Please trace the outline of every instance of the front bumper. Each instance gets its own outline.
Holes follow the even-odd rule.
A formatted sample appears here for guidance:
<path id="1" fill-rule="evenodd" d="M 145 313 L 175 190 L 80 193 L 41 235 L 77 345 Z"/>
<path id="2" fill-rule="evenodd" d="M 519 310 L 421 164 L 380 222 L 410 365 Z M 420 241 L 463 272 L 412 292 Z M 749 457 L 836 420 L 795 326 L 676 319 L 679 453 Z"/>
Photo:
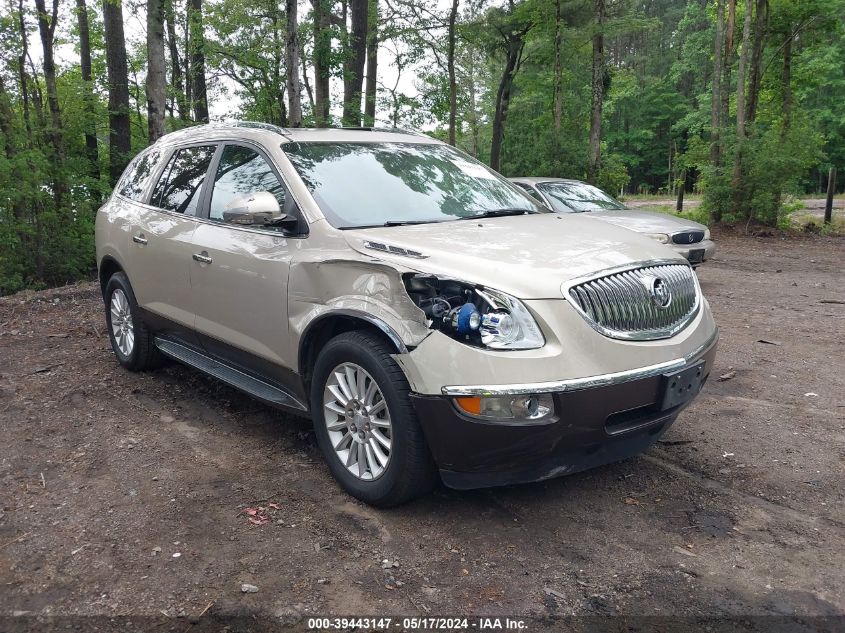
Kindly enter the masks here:
<path id="1" fill-rule="evenodd" d="M 482 421 L 465 416 L 456 409 L 450 395 L 435 396 L 414 394 L 412 400 L 434 459 L 447 487 L 466 489 L 531 482 L 577 472 L 630 457 L 646 450 L 666 432 L 685 405 L 661 411 L 664 383 L 663 374 L 705 361 L 705 381 L 711 370 L 716 351 L 717 335 L 705 347 L 671 365 L 653 366 L 618 374 L 612 374 L 556 383 L 522 384 L 492 388 L 480 386 L 455 388 L 451 393 L 476 393 L 553 392 L 556 414 L 549 423 L 533 425 L 512 425 Z"/>
<path id="2" fill-rule="evenodd" d="M 694 266 L 696 266 L 712 258 L 716 251 L 716 244 L 711 240 L 704 240 L 697 243 L 688 245 L 674 244 L 669 244 L 673 250 L 686 259 Z"/>

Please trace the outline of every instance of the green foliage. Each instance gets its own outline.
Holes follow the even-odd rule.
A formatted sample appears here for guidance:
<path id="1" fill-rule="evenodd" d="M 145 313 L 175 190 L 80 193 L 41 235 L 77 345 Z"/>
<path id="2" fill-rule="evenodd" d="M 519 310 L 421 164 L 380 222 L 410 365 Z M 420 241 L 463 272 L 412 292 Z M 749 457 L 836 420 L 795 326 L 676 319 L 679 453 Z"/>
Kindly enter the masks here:
<path id="1" fill-rule="evenodd" d="M 623 159 L 619 155 L 605 153 L 603 158 L 597 180 L 597 185 L 601 188 L 613 194 L 623 191 L 630 181 L 630 175 Z"/>
<path id="2" fill-rule="evenodd" d="M 702 194 L 702 206 L 684 217 L 793 226 L 800 215 L 794 195 L 823 192 L 831 165 L 845 173 L 845 12 L 845 0 L 771 0 L 764 42 L 758 105 L 740 144 L 736 128 L 738 53 L 741 49 L 744 4 L 739 2 L 720 130 L 711 130 L 715 12 L 713 0 L 606 1 L 607 14 L 600 31 L 592 0 L 461 0 L 456 26 L 457 146 L 484 161 L 490 156 L 493 118 L 510 31 L 530 26 L 515 75 L 503 129 L 500 170 L 508 176 L 529 175 L 585 178 L 589 149 L 593 36 L 602 32 L 606 57 L 600 160 L 597 184 L 611 193 L 654 193 L 672 197 L 685 176 L 688 190 Z M 95 210 L 110 190 L 105 175 L 109 164 L 106 72 L 102 5 L 88 3 L 94 85 L 85 86 L 76 54 L 67 44 L 80 41 L 73 12 L 60 12 L 56 43 L 62 47 L 57 78 L 65 159 L 59 162 L 46 131 L 50 121 L 34 11 L 30 3 L 23 4 L 30 51 L 25 66 L 28 119 L 25 123 L 18 62 L 22 51 L 16 3 L 0 13 L 0 258 L 0 295 L 28 286 L 62 283 L 89 274 L 94 268 L 93 229 Z M 446 35 L 450 4 L 408 0 L 379 1 L 377 124 L 420 129 L 446 141 L 450 107 Z M 210 99 L 235 95 L 239 107 L 223 116 L 286 123 L 286 3 L 270 0 L 203 0 L 206 65 Z M 341 0 L 320 0 L 332 16 L 323 40 L 314 42 L 313 2 L 300 1 L 298 39 L 312 94 L 315 51 L 324 53 L 331 73 L 335 115 L 348 37 Z M 127 31 L 133 153 L 148 143 L 144 83 L 147 58 L 144 37 Z M 189 77 L 188 33 L 198 25 L 187 21 L 185 0 L 173 0 L 175 41 L 183 82 Z M 84 135 L 93 128 L 99 140 L 97 165 L 89 165 Z M 143 3 L 125 3 L 127 19 L 145 21 Z M 305 125 L 315 124 L 308 91 L 302 90 Z M 171 109 L 188 96 L 167 85 Z M 194 123 L 188 117 L 167 119 L 169 131 Z M 791 42 L 790 80 L 783 81 L 787 42 Z M 711 139 L 720 138 L 718 161 L 711 163 Z M 94 92 L 93 113 L 85 111 L 87 88 Z M 168 83 L 174 65 L 168 48 Z"/>
<path id="3" fill-rule="evenodd" d="M 716 167 L 704 162 L 698 165 L 702 173 L 701 182 L 704 195 L 703 208 L 715 217 L 727 222 L 744 221 L 751 218 L 773 226 L 781 224 L 784 218 L 794 211 L 795 207 L 784 203 L 787 194 L 798 194 L 803 174 L 821 160 L 822 136 L 812 128 L 805 116 L 793 121 L 789 129 L 774 127 L 766 129 L 754 128 L 742 147 L 743 161 L 742 179 L 738 186 L 734 179 L 735 157 Z M 735 156 L 735 145 L 728 145 L 729 156 Z"/>

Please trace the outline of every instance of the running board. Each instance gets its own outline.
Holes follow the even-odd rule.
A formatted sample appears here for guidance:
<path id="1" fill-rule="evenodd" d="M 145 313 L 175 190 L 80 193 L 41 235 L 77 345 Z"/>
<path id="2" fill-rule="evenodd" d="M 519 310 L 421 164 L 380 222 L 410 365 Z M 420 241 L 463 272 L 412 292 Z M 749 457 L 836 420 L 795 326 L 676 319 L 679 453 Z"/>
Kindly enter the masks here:
<path id="1" fill-rule="evenodd" d="M 168 339 L 156 336 L 154 340 L 155 345 L 163 354 L 175 360 L 195 368 L 251 396 L 268 404 L 300 412 L 307 412 L 307 407 L 292 395 L 281 388 L 258 379 L 187 346 Z"/>

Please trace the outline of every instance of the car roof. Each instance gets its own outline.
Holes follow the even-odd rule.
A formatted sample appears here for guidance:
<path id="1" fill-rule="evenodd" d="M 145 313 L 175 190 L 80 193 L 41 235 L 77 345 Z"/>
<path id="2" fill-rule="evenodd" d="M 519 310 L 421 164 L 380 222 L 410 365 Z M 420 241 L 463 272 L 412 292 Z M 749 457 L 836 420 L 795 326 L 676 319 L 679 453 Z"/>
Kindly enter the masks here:
<path id="1" fill-rule="evenodd" d="M 544 183 L 551 183 L 558 182 L 571 183 L 584 184 L 583 181 L 573 179 L 569 179 L 552 177 L 514 177 L 509 179 L 514 182 L 520 182 L 533 185 Z"/>
<path id="2" fill-rule="evenodd" d="M 211 141 L 229 139 L 233 137 L 271 142 L 349 142 L 380 143 L 389 142 L 441 144 L 438 140 L 418 132 L 391 128 L 285 128 L 271 124 L 249 121 L 229 121 L 192 126 L 164 135 L 156 143 L 165 145 L 198 141 Z"/>

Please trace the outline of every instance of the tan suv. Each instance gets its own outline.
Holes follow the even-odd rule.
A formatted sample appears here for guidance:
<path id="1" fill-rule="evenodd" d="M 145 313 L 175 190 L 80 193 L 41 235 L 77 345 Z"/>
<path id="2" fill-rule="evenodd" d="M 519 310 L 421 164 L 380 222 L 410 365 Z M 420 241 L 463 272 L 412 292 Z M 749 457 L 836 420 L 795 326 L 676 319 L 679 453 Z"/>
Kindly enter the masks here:
<path id="1" fill-rule="evenodd" d="M 589 468 L 641 452 L 655 442 L 699 391 L 711 370 L 718 332 L 690 264 L 666 247 L 626 229 L 547 211 L 498 174 L 451 147 L 423 135 L 375 130 L 288 130 L 251 122 L 197 127 L 167 135 L 134 159 L 96 219 L 97 258 L 111 342 L 120 364 L 131 370 L 149 369 L 166 356 L 199 369 L 276 407 L 313 418 L 316 437 L 334 476 L 352 495 L 375 505 L 396 505 L 426 491 L 440 478 L 450 487 L 467 488 L 540 480 Z"/>

